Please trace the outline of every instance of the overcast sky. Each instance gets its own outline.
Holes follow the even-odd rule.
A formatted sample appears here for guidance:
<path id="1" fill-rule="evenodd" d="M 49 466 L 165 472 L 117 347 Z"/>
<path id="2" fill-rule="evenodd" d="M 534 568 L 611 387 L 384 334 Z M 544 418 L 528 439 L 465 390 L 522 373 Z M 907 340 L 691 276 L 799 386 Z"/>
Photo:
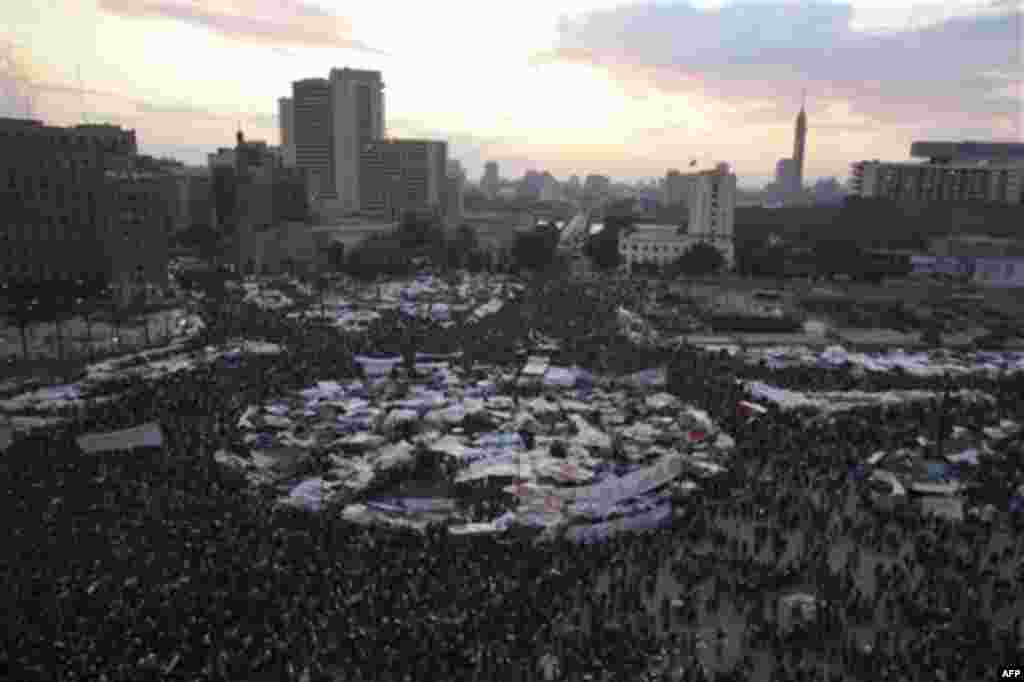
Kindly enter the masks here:
<path id="1" fill-rule="evenodd" d="M 806 88 L 809 125 L 806 177 L 848 176 L 850 162 L 864 158 L 907 159 L 910 142 L 921 137 L 1018 141 L 1022 125 L 1020 17 L 1017 0 L 953 0 L 931 4 L 868 0 L 845 3 L 772 0 L 619 3 L 609 0 L 420 3 L 403 0 L 23 0 L 0 3 L 1 114 L 25 115 L 29 92 L 35 116 L 51 123 L 110 122 L 137 129 L 141 151 L 204 164 L 206 151 L 231 144 L 239 123 L 250 138 L 277 143 L 276 99 L 290 94 L 292 80 L 326 76 L 332 66 L 376 69 L 384 72 L 389 135 L 444 138 L 475 179 L 488 159 L 498 160 L 503 177 L 518 177 L 528 168 L 546 169 L 562 180 L 570 174 L 605 173 L 623 181 L 660 176 L 669 168 L 728 161 L 747 187 L 770 180 L 777 159 L 791 155 L 794 118 Z"/>

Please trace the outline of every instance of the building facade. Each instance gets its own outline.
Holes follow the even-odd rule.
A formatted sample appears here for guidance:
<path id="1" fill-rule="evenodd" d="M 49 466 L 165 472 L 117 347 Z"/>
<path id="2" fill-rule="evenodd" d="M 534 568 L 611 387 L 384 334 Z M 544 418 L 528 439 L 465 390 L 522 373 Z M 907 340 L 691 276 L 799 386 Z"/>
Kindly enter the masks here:
<path id="1" fill-rule="evenodd" d="M 451 159 L 447 163 L 447 170 L 445 204 L 446 221 L 451 226 L 460 225 L 465 214 L 465 194 L 466 176 L 461 164 L 458 160 Z"/>
<path id="2" fill-rule="evenodd" d="M 295 115 L 294 100 L 290 98 L 278 98 L 279 141 L 283 164 L 287 167 L 294 167 L 296 162 L 294 134 L 295 122 Z"/>
<path id="3" fill-rule="evenodd" d="M 0 159 L 0 217 L 0 278 L 32 282 L 74 279 L 102 279 L 110 282 L 113 272 L 105 241 L 119 214 L 116 198 L 106 178 L 106 171 L 121 172 L 132 167 L 137 151 L 135 132 L 113 126 L 97 125 L 67 127 L 47 126 L 36 120 L 0 119 L 0 146 L 5 152 Z"/>
<path id="4" fill-rule="evenodd" d="M 399 218 L 403 212 L 411 210 L 429 210 L 442 211 L 447 177 L 447 143 L 439 141 L 419 140 L 377 140 L 365 142 L 362 147 L 360 173 L 363 178 L 360 201 L 364 215 Z"/>
<path id="5" fill-rule="evenodd" d="M 901 201 L 981 201 L 1017 204 L 1024 203 L 1024 165 L 980 165 L 976 162 L 970 163 L 949 162 L 931 163 L 862 161 L 853 164 L 850 183 L 852 192 L 860 197 L 875 197 Z"/>
<path id="6" fill-rule="evenodd" d="M 294 139 L 296 167 L 305 173 L 309 183 L 308 189 L 311 200 L 316 201 L 337 199 L 336 186 L 336 172 L 334 156 L 334 138 L 332 108 L 331 85 L 327 79 L 304 79 L 293 83 Z"/>
<path id="7" fill-rule="evenodd" d="M 634 232 L 620 240 L 620 251 L 625 267 L 629 270 L 635 263 L 646 262 L 661 266 L 671 263 L 696 243 L 707 243 L 719 250 L 730 269 L 735 263 L 734 228 L 737 180 L 726 164 L 719 164 L 716 169 L 673 177 L 673 181 L 686 188 L 687 225 L 659 226 L 642 226 Z"/>
<path id="8" fill-rule="evenodd" d="M 360 187 L 361 147 L 368 142 L 381 139 L 385 136 L 384 113 L 384 85 L 380 72 L 343 68 L 330 71 L 331 110 L 336 180 L 335 195 L 340 202 L 341 211 L 353 213 L 360 211 Z"/>
<path id="9" fill-rule="evenodd" d="M 481 182 L 481 189 L 489 200 L 493 200 L 497 198 L 500 185 L 499 167 L 497 162 L 490 161 L 485 164 L 485 170 Z"/>
<path id="10" fill-rule="evenodd" d="M 104 226 L 103 247 L 107 262 L 110 281 L 125 300 L 147 287 L 165 288 L 168 282 L 169 240 L 174 227 L 171 205 L 167 198 L 168 176 L 159 173 L 106 171 L 105 179 L 114 210 Z"/>

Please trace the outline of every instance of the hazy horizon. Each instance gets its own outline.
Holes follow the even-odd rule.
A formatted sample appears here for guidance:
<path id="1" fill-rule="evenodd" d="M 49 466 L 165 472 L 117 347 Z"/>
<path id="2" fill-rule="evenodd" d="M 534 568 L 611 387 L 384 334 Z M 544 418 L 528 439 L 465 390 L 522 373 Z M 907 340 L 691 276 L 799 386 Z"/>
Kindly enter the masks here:
<path id="1" fill-rule="evenodd" d="M 326 76 L 332 67 L 372 68 L 384 73 L 388 134 L 444 139 L 475 182 L 487 160 L 498 160 L 503 178 L 520 177 L 527 169 L 547 170 L 560 179 L 597 172 L 625 182 L 662 176 L 669 167 L 686 171 L 692 158 L 702 167 L 728 161 L 745 189 L 771 181 L 777 160 L 792 154 L 794 119 L 806 88 L 809 128 L 805 177 L 810 185 L 820 177 L 848 178 L 850 162 L 871 158 L 906 160 L 913 139 L 1020 140 L 1021 110 L 1020 14 L 1009 0 L 926 5 L 868 0 L 846 3 L 773 1 L 617 3 L 606 0 L 576 0 L 553 7 L 539 0 L 526 0 L 511 7 L 452 2 L 442 7 L 382 1 L 354 8 L 325 0 L 71 0 L 59 4 L 34 0 L 0 8 L 10 32 L 0 58 L 0 115 L 24 116 L 29 94 L 34 117 L 55 125 L 105 121 L 137 130 L 141 152 L 204 165 L 206 153 L 232 144 L 239 124 L 249 138 L 278 143 L 277 98 L 290 95 L 292 80 Z"/>

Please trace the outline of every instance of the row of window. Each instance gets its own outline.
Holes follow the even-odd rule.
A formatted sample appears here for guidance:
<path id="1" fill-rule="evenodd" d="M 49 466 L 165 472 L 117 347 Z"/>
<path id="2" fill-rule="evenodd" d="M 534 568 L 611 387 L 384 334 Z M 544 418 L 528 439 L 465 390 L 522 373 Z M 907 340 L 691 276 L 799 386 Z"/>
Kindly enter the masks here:
<path id="1" fill-rule="evenodd" d="M 32 241 L 36 240 L 79 241 L 83 236 L 80 224 L 77 220 L 73 222 L 66 216 L 62 216 L 57 220 L 53 220 L 43 223 L 31 225 L 27 224 L 23 225 L 11 224 L 0 226 L 0 241 Z M 68 228 L 74 225 L 73 229 Z"/>
<path id="2" fill-rule="evenodd" d="M 34 276 L 40 279 L 54 279 L 64 281 L 73 281 L 79 279 L 85 279 L 89 277 L 88 273 L 70 271 L 66 268 L 53 268 L 46 264 L 29 264 L 25 262 L 16 262 L 12 263 L 0 263 L 0 270 L 6 277 L 17 276 Z"/>
<path id="3" fill-rule="evenodd" d="M 635 252 L 671 253 L 681 254 L 683 251 L 683 246 L 679 244 L 673 245 L 646 244 L 646 245 L 631 244 L 631 250 Z M 625 242 L 620 245 L 620 251 L 625 252 L 630 248 Z"/>

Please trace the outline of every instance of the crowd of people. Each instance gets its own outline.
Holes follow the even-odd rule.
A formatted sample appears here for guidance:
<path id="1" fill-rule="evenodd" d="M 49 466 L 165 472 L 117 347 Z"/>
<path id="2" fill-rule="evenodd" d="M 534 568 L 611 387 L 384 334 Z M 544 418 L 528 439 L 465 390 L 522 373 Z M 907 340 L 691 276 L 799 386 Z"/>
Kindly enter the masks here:
<path id="1" fill-rule="evenodd" d="M 512 358 L 533 328 L 562 341 L 563 352 L 596 371 L 633 372 L 666 357 L 663 351 L 623 351 L 612 320 L 615 308 L 637 304 L 643 291 L 627 283 L 573 289 L 551 283 L 534 286 L 518 305 L 477 326 L 446 329 L 385 315 L 365 336 L 347 337 L 317 323 L 265 311 L 211 317 L 202 344 L 257 334 L 286 348 L 280 356 L 248 357 L 238 367 L 223 360 L 156 380 L 128 379 L 108 389 L 120 399 L 67 410 L 65 425 L 16 442 L 0 460 L 7 534 L 0 557 L 7 645 L 0 648 L 0 667 L 16 680 L 468 680 L 939 680 L 973 682 L 1016 660 L 1021 634 L 1021 545 L 1010 518 L 956 524 L 864 505 L 852 470 L 871 452 L 899 446 L 944 414 L 942 422 L 977 428 L 1001 419 L 1024 420 L 1020 378 L 976 380 L 997 402 L 983 406 L 953 399 L 934 405 L 862 409 L 825 418 L 774 410 L 754 419 L 736 410 L 747 397 L 737 379 L 764 374 L 739 358 L 684 348 L 672 355 L 668 389 L 709 412 L 738 445 L 727 474 L 693 494 L 668 526 L 648 533 L 617 535 L 602 543 L 537 542 L 533 534 L 515 531 L 496 536 L 452 536 L 440 525 L 423 533 L 349 525 L 328 510 L 315 515 L 281 508 L 218 468 L 211 455 L 219 448 L 244 452 L 237 423 L 246 406 L 327 378 L 356 377 L 355 354 L 368 351 L 441 352 L 459 346 L 473 362 L 497 362 L 485 349 L 493 341 Z M 162 424 L 164 448 L 85 456 L 75 447 L 75 436 L 150 422 Z M 898 376 L 852 377 L 842 371 L 772 370 L 773 383 L 804 387 L 882 388 L 911 382 Z M 973 493 L 1004 506 L 1007 492 L 1023 481 L 1016 456 L 982 461 Z M 779 610 L 779 598 L 796 591 L 810 592 L 819 605 L 812 619 Z M 1020 441 L 1000 446 L 1019 453 Z"/>

